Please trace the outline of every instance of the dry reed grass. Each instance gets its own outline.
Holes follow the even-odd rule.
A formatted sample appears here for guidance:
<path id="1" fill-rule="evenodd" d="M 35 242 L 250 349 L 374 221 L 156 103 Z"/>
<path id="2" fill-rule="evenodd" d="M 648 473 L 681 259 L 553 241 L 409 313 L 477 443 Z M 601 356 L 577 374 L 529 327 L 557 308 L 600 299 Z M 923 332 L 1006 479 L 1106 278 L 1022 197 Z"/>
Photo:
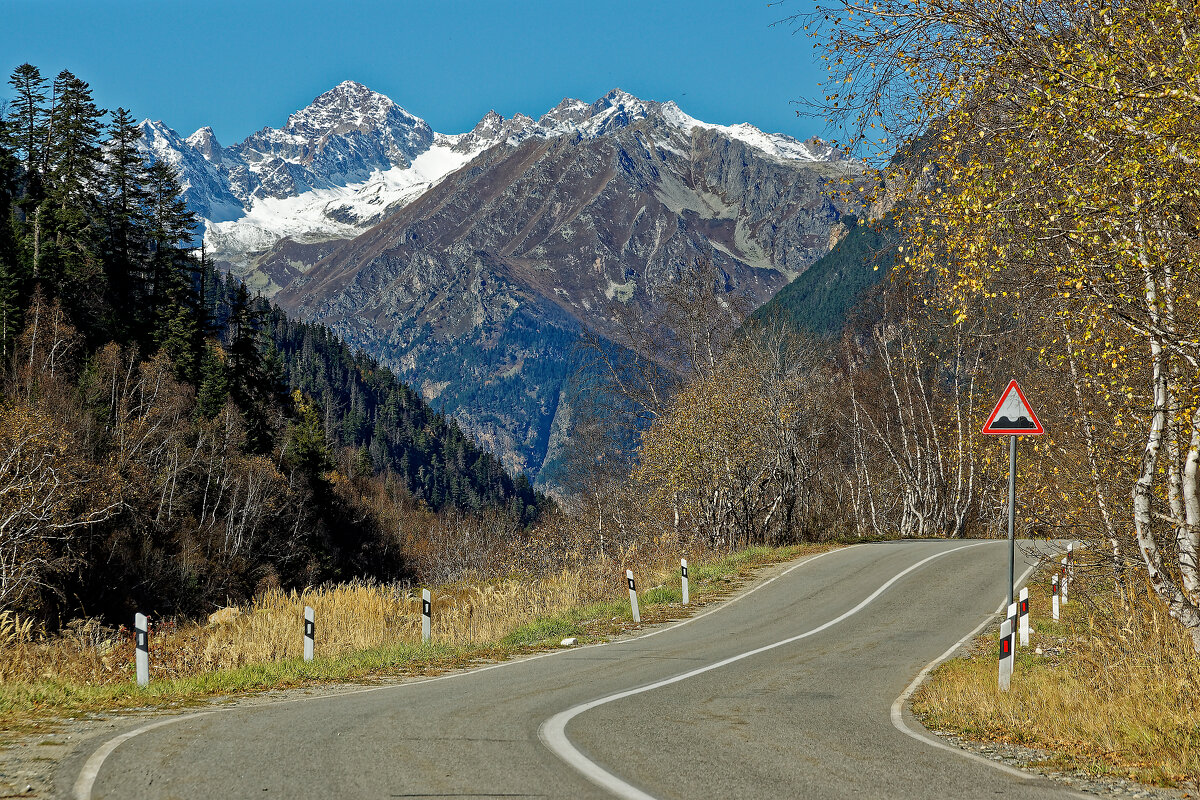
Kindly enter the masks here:
<path id="1" fill-rule="evenodd" d="M 1127 606 L 1103 581 L 1073 589 L 1072 600 L 1059 624 L 1049 620 L 1049 598 L 1043 581 L 1031 588 L 1032 647 L 1019 649 L 1010 691 L 1002 694 L 997 688 L 995 635 L 982 636 L 968 657 L 951 661 L 936 670 L 914 698 L 913 708 L 927 726 L 982 740 L 1011 742 L 1054 750 L 1059 765 L 1163 785 L 1196 784 L 1200 779 L 1200 663 L 1187 636 L 1144 591 L 1135 591 Z M 1038 657 L 1033 648 L 1041 647 L 1045 653 Z"/>
<path id="2" fill-rule="evenodd" d="M 208 621 L 150 621 L 151 680 L 187 678 L 216 671 L 302 658 L 304 606 L 315 608 L 317 658 L 335 658 L 347 653 L 421 643 L 420 588 L 354 581 L 287 593 L 275 588 L 259 594 L 246 606 L 221 610 Z M 624 570 L 629 564 L 647 589 L 672 579 L 677 568 L 676 555 L 631 547 L 614 558 L 598 558 L 539 577 L 516 576 L 493 580 L 462 581 L 432 589 L 432 640 L 438 644 L 464 648 L 498 642 L 522 627 L 580 606 L 624 597 Z M 6 611 L 0 615 L 0 682 L 47 683 L 100 686 L 130 681 L 133 658 L 133 632 L 126 628 L 106 627 L 96 620 L 77 620 L 57 636 L 39 636 L 31 624 Z"/>
<path id="3" fill-rule="evenodd" d="M 0 615 L 0 732 L 51 725 L 56 716 L 153 705 L 177 706 L 211 696 L 381 676 L 420 674 L 555 645 L 564 635 L 600 639 L 625 629 L 631 622 L 623 570 L 631 567 L 638 577 L 644 623 L 676 618 L 684 614 L 679 604 L 678 549 L 641 547 L 622 550 L 618 557 L 599 557 L 535 577 L 515 575 L 493 580 L 460 581 L 433 589 L 433 643 L 420 644 L 420 587 L 355 582 L 293 592 L 265 591 L 245 606 L 213 614 L 213 623 L 160 621 L 150 631 L 151 683 L 148 690 L 133 685 L 133 633 L 82 619 L 55 636 L 46 636 L 11 615 Z M 760 547 L 731 552 L 688 552 L 693 603 L 722 597 L 755 567 L 827 549 L 829 544 L 773 548 Z M 309 665 L 301 661 L 303 606 L 314 606 L 317 627 L 316 660 Z"/>
<path id="4" fill-rule="evenodd" d="M 299 591 L 269 590 L 216 624 L 168 622 L 151 628 L 151 678 L 178 678 L 253 664 L 301 658 L 303 647 L 302 630 L 304 606 L 313 606 L 317 623 L 317 657 L 328 658 L 351 652 L 421 642 L 420 592 L 407 587 L 355 582 Z M 438 643 L 467 647 L 494 641 L 537 619 L 564 611 L 578 604 L 580 572 L 564 571 L 557 574 L 527 581 L 514 579 L 436 588 L 432 593 L 432 636 Z M 133 652 L 132 633 L 86 621 L 53 638 L 34 637 L 31 626 L 6 613 L 0 616 L 0 681 L 56 681 L 96 685 L 128 681 Z"/>

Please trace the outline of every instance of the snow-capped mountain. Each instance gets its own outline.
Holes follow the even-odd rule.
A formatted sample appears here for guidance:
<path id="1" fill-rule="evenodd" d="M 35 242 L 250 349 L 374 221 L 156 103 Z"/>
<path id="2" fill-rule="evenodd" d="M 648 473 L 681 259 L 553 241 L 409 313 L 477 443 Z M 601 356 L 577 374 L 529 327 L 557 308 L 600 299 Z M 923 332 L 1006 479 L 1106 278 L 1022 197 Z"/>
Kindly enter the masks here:
<path id="1" fill-rule="evenodd" d="M 399 373 L 514 469 L 551 481 L 572 418 L 563 393 L 575 341 L 584 329 L 610 339 L 618 333 L 614 302 L 636 318 L 651 319 L 664 287 L 698 263 L 712 264 L 721 295 L 761 303 L 829 250 L 844 214 L 859 212 L 828 186 L 861 168 L 823 142 L 764 132 L 748 124 L 725 126 L 698 121 L 670 102 L 645 101 L 617 88 L 592 103 L 567 98 L 537 119 L 488 113 L 467 133 L 443 135 L 384 96 L 349 81 L 323 94 L 277 129 L 266 128 L 237 144 L 223 147 L 206 127 L 184 140 L 161 123 L 143 123 L 145 150 L 177 167 L 190 204 L 205 220 L 204 240 L 213 259 L 302 319 L 322 322 Z"/>
<path id="2" fill-rule="evenodd" d="M 205 128 L 185 140 L 162 123 L 145 120 L 140 125 L 142 136 L 141 146 L 156 160 L 164 160 L 175 168 L 190 209 L 207 222 L 231 220 L 239 218 L 245 214 L 245 196 L 236 191 L 229 169 L 222 160 L 223 151 L 212 134 L 211 128 Z"/>
<path id="3" fill-rule="evenodd" d="M 264 128 L 241 142 L 224 148 L 208 126 L 184 139 L 161 122 L 143 121 L 143 147 L 153 158 L 165 160 L 177 169 L 190 207 L 202 218 L 201 233 L 212 255 L 270 294 L 281 284 L 252 275 L 254 257 L 286 237 L 305 244 L 352 238 L 416 198 L 487 149 L 500 143 L 515 145 L 530 137 L 593 139 L 653 116 L 685 131 L 697 127 L 714 130 L 776 159 L 813 162 L 838 160 L 839 154 L 818 139 L 801 142 L 786 135 L 765 133 L 748 124 L 721 127 L 687 116 L 674 102 L 643 101 L 617 88 L 591 104 L 568 98 L 536 120 L 520 114 L 508 119 L 490 110 L 469 133 L 442 135 L 387 97 L 348 80 L 316 98 L 311 105 L 291 115 L 281 129 Z"/>

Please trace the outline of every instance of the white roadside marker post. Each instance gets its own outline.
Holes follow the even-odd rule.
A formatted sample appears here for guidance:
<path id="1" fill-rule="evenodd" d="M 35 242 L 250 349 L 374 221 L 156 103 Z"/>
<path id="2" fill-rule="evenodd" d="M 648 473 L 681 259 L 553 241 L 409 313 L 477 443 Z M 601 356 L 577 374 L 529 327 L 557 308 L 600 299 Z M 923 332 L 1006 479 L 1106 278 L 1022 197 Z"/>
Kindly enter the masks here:
<path id="1" fill-rule="evenodd" d="M 1030 633 L 1029 612 L 1029 592 L 1028 587 L 1021 587 L 1019 598 L 1019 620 L 1020 646 L 1025 647 L 1029 646 Z"/>
<path id="2" fill-rule="evenodd" d="M 422 643 L 429 643 L 431 639 L 431 597 L 429 589 L 422 589 Z"/>
<path id="3" fill-rule="evenodd" d="M 138 687 L 148 687 L 149 677 L 148 632 L 148 621 L 146 616 L 140 612 L 135 614 L 135 649 L 136 681 Z"/>
<path id="4" fill-rule="evenodd" d="M 640 623 L 640 614 L 636 592 L 635 581 L 631 570 L 626 570 L 626 576 L 630 597 L 631 606 L 633 619 L 635 623 Z"/>
<path id="5" fill-rule="evenodd" d="M 308 662 L 312 661 L 314 657 L 315 639 L 315 613 L 313 607 L 305 606 L 304 611 L 304 646 L 303 657 L 304 661 Z"/>
<path id="6" fill-rule="evenodd" d="M 1068 605 L 1069 574 L 1067 560 L 1065 556 L 1061 561 L 1061 578 L 1060 582 L 1061 602 L 1063 606 Z"/>
<path id="7" fill-rule="evenodd" d="M 689 580 L 687 559 L 685 558 L 681 560 L 682 586 L 682 601 L 683 605 L 689 605 Z"/>
<path id="8" fill-rule="evenodd" d="M 1007 618 L 1001 625 L 1000 634 L 999 667 L 999 689 L 1004 692 L 1009 690 L 1013 667 L 1013 635 L 1011 623 Z"/>
<path id="9" fill-rule="evenodd" d="M 1073 583 L 1074 575 L 1075 571 L 1074 566 L 1074 558 L 1073 543 L 1068 543 L 1066 556 L 1067 560 L 1067 577 L 1068 583 Z"/>
<path id="10" fill-rule="evenodd" d="M 1008 621 L 1010 624 L 1010 630 L 1014 632 L 1018 629 L 1019 604 L 1015 602 L 1009 604 L 1008 609 Z M 1017 638 L 1014 635 L 1014 646 Z"/>
<path id="11" fill-rule="evenodd" d="M 1059 595 L 1060 591 L 1060 583 L 1058 575 L 1054 575 L 1052 579 L 1052 618 L 1055 622 L 1059 620 L 1060 599 Z"/>

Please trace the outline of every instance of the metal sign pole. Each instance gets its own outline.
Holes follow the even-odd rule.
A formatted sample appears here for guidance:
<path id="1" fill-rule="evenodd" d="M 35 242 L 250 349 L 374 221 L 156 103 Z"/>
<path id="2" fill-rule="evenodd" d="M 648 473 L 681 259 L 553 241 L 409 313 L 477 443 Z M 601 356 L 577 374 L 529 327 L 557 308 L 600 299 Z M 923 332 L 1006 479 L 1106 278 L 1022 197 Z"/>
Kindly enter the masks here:
<path id="1" fill-rule="evenodd" d="M 1009 570 L 1007 604 L 1012 605 L 1014 596 L 1015 570 L 1015 509 L 1017 436 L 1013 434 L 1010 438 L 1009 510 L 1008 517 L 1009 563 Z"/>
<path id="2" fill-rule="evenodd" d="M 1015 523 L 1017 435 L 1035 436 L 1044 434 L 1045 430 L 1014 378 L 1004 390 L 981 431 L 983 435 L 1010 436 L 1008 537 L 1009 541 L 1009 567 L 1007 593 L 1007 604 L 1012 605 L 1014 601 L 1015 569 Z"/>

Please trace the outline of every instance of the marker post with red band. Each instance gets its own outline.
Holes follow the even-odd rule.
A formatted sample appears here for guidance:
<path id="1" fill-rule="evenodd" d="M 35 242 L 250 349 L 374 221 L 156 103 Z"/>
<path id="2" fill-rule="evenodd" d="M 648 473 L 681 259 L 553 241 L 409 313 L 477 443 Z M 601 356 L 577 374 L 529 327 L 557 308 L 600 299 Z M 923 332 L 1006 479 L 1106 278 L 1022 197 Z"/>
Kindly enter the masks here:
<path id="1" fill-rule="evenodd" d="M 1013 671 L 1013 634 L 1011 622 L 1007 619 L 1001 624 L 1000 637 L 999 664 L 999 690 L 1008 692 Z"/>
<path id="2" fill-rule="evenodd" d="M 632 570 L 626 570 L 626 576 L 630 597 L 631 607 L 633 619 L 635 623 L 640 623 L 640 614 L 636 592 L 636 588 Z"/>
<path id="3" fill-rule="evenodd" d="M 1010 630 L 1014 632 L 1018 629 L 1018 624 L 1019 606 L 1017 602 L 1009 603 L 1007 620 L 1010 626 Z M 1016 642 L 1016 638 L 1014 634 L 1014 647 Z"/>
<path id="4" fill-rule="evenodd" d="M 1059 595 L 1060 589 L 1060 583 L 1058 574 L 1052 577 L 1052 618 L 1055 622 L 1059 620 L 1060 599 Z"/>
<path id="5" fill-rule="evenodd" d="M 1017 435 L 1040 435 L 1046 432 L 1015 380 L 1011 380 L 987 420 L 981 432 L 984 435 L 1006 435 L 1010 437 L 1010 454 L 1008 534 L 1010 547 L 1009 573 L 1007 601 L 1010 605 L 1014 599 L 1015 567 L 1015 524 Z"/>

